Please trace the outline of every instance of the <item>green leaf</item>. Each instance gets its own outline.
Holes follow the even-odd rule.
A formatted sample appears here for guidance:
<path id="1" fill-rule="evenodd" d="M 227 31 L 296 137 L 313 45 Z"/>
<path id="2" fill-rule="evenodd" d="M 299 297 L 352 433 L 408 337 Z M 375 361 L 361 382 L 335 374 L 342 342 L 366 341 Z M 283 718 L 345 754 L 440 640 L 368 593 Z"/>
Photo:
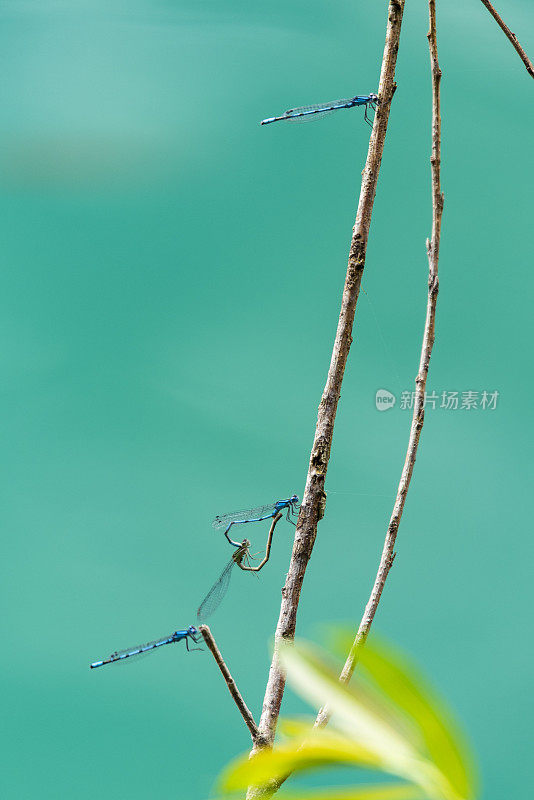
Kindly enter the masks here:
<path id="1" fill-rule="evenodd" d="M 350 688 L 339 683 L 337 676 L 316 654 L 309 646 L 300 643 L 293 646 L 285 646 L 280 649 L 280 659 L 288 674 L 288 678 L 299 693 L 318 708 L 326 704 L 332 714 L 332 723 L 354 742 L 373 752 L 381 769 L 418 784 L 433 798 L 458 800 L 457 794 L 451 790 L 446 780 L 436 768 L 414 744 L 413 734 L 407 730 L 404 720 L 397 714 L 391 704 L 381 703 L 374 693 L 365 692 L 359 687 Z"/>
<path id="2" fill-rule="evenodd" d="M 359 662 L 384 695 L 398 708 L 402 710 L 418 728 L 430 757 L 450 783 L 454 791 L 462 798 L 471 798 L 477 795 L 477 783 L 472 758 L 465 739 L 446 704 L 428 684 L 415 665 L 397 650 L 372 638 L 359 653 Z"/>
<path id="3" fill-rule="evenodd" d="M 474 800 L 475 786 L 466 746 L 446 706 L 427 685 L 413 665 L 389 647 L 369 644 L 359 653 L 362 669 L 351 686 L 340 684 L 337 672 L 309 644 L 283 645 L 279 649 L 280 660 L 294 689 L 317 708 L 327 705 L 331 720 L 329 728 L 316 728 L 308 721 L 292 719 L 280 722 L 280 731 L 288 738 L 274 750 L 261 751 L 250 758 L 242 757 L 224 772 L 223 785 L 226 790 L 235 791 L 251 785 L 260 786 L 274 793 L 292 772 L 343 765 L 383 771 L 406 780 L 406 784 L 323 790 L 282 790 L 279 800 L 406 800 Z"/>
<path id="4" fill-rule="evenodd" d="M 221 780 L 221 787 L 227 791 L 234 791 L 245 788 L 251 784 L 260 785 L 283 778 L 294 771 L 324 768 L 343 764 L 361 766 L 370 769 L 380 769 L 380 762 L 372 751 L 334 732 L 314 730 L 307 726 L 305 741 L 300 737 L 278 746 L 275 750 L 264 750 L 251 757 L 244 756 L 233 762 L 223 773 Z"/>

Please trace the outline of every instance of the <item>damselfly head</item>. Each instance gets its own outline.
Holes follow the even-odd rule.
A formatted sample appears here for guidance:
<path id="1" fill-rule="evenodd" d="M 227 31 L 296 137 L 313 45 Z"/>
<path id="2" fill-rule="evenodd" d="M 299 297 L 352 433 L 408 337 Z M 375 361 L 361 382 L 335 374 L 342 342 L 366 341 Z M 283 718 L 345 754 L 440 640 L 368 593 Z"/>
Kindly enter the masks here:
<path id="1" fill-rule="evenodd" d="M 187 633 L 191 635 L 194 635 L 198 633 L 198 631 L 196 627 L 194 626 L 189 626 L 188 630 L 187 628 Z"/>
<path id="2" fill-rule="evenodd" d="M 295 503 L 299 503 L 299 498 L 297 495 L 293 495 L 290 499 L 290 501 L 292 504 Z"/>
<path id="3" fill-rule="evenodd" d="M 370 102 L 374 103 L 378 103 L 379 102 L 378 95 L 374 93 L 370 93 L 369 96 Z"/>

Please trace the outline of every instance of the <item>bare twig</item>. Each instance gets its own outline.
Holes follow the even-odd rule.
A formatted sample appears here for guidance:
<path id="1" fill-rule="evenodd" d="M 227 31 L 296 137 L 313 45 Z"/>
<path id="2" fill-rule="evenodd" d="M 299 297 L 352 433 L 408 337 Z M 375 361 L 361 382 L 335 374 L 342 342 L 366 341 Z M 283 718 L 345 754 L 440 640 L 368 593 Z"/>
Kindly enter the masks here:
<path id="1" fill-rule="evenodd" d="M 534 66 L 528 57 L 526 53 L 519 43 L 515 34 L 510 29 L 502 19 L 489 0 L 480 0 L 488 10 L 504 33 L 511 43 L 523 62 L 529 74 L 534 78 Z"/>
<path id="2" fill-rule="evenodd" d="M 261 562 L 255 567 L 245 566 L 240 562 L 236 564 L 244 571 L 259 572 L 269 559 L 273 536 L 276 525 L 283 515 L 280 511 L 276 516 L 274 517 L 269 531 L 266 548 L 265 556 Z"/>
<path id="3" fill-rule="evenodd" d="M 210 629 L 207 625 L 201 625 L 199 629 L 221 672 L 234 701 L 241 715 L 251 734 L 252 740 L 255 745 L 261 745 L 262 739 L 261 735 L 252 715 L 239 691 L 235 682 L 216 644 Z"/>
<path id="4" fill-rule="evenodd" d="M 302 505 L 299 516 L 291 559 L 282 597 L 280 613 L 275 635 L 275 648 L 267 685 L 259 728 L 262 735 L 270 745 L 273 741 L 285 685 L 285 677 L 278 660 L 278 644 L 283 640 L 290 640 L 294 637 L 298 604 L 306 567 L 310 559 L 325 499 L 324 486 L 331 448 L 335 420 L 345 367 L 352 339 L 352 329 L 365 260 L 368 236 L 394 87 L 394 76 L 405 0 L 389 0 L 387 32 L 378 93 L 379 101 L 371 135 L 366 163 L 363 171 L 358 208 L 349 253 L 348 265 L 337 330 L 327 380 L 319 407 L 317 422 Z M 265 792 L 259 787 L 250 787 L 247 798 Z"/>
<path id="5" fill-rule="evenodd" d="M 372 591 L 354 641 L 340 676 L 340 682 L 348 683 L 356 666 L 360 650 L 368 635 L 380 600 L 385 583 L 395 557 L 394 547 L 415 463 L 419 440 L 424 421 L 424 407 L 426 383 L 435 333 L 435 316 L 438 291 L 438 266 L 442 213 L 444 201 L 440 181 L 441 153 L 441 127 L 440 94 L 441 71 L 438 62 L 435 0 L 429 0 L 429 29 L 428 36 L 431 66 L 432 86 L 432 146 L 431 159 L 432 205 L 433 214 L 431 239 L 426 242 L 429 268 L 427 310 L 419 369 L 416 381 L 414 408 L 407 452 L 377 574 Z M 319 712 L 315 725 L 322 726 L 328 722 L 329 716 L 328 709 L 324 706 Z"/>

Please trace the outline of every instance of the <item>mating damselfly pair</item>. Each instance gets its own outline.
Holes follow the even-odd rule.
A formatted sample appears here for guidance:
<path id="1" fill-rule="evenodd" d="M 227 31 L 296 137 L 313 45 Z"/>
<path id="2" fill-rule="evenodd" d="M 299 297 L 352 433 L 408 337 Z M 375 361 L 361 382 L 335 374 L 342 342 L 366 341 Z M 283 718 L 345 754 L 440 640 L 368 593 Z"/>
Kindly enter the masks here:
<path id="1" fill-rule="evenodd" d="M 359 106 L 365 106 L 364 118 L 368 125 L 372 125 L 371 121 L 368 115 L 368 109 L 371 108 L 374 112 L 379 102 L 378 94 L 373 93 L 366 95 L 358 95 L 351 98 L 300 107 L 288 110 L 282 115 L 265 119 L 261 121 L 262 126 L 268 124 L 281 121 L 302 122 L 322 117 L 336 110 L 347 109 Z"/>
<path id="2" fill-rule="evenodd" d="M 238 548 L 200 605 L 197 612 L 197 617 L 199 624 L 213 614 L 220 604 L 228 589 L 230 578 L 235 565 L 246 571 L 256 571 L 267 561 L 270 547 L 270 538 L 268 544 L 266 556 L 259 568 L 250 567 L 250 542 L 247 538 L 240 542 L 230 539 L 228 533 L 232 525 L 260 522 L 269 519 L 274 519 L 270 534 L 272 534 L 277 517 L 285 510 L 286 519 L 294 525 L 296 524 L 291 517 L 299 511 L 299 499 L 296 494 L 289 498 L 255 508 L 228 513 L 216 516 L 211 525 L 217 529 L 225 528 L 224 533 L 229 543 Z"/>
<path id="3" fill-rule="evenodd" d="M 232 525 L 259 522 L 272 518 L 271 536 L 279 514 L 286 510 L 286 519 L 294 524 L 291 515 L 297 513 L 299 501 L 297 495 L 271 504 L 216 516 L 212 524 L 217 530 L 225 526 L 224 533 L 229 543 L 237 548 L 201 603 L 197 611 L 197 625 L 201 624 L 216 611 L 227 592 L 233 570 L 236 565 L 245 570 L 255 571 L 250 566 L 250 541 L 235 542 L 227 535 Z M 106 659 L 91 663 L 91 669 L 113 663 L 123 663 L 127 660 L 132 661 L 157 650 L 164 646 L 184 640 L 189 652 L 189 641 L 199 644 L 199 629 L 191 625 L 187 629 L 177 630 L 167 636 L 133 647 L 114 652 Z M 267 553 L 262 565 L 267 560 L 270 546 L 270 540 Z"/>

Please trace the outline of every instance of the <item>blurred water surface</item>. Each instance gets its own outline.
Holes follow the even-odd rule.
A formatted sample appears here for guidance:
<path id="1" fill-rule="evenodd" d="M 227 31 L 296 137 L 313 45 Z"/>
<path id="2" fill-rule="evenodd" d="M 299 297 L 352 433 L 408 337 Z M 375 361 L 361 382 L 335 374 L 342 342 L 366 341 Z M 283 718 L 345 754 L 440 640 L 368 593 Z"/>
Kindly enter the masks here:
<path id="1" fill-rule="evenodd" d="M 250 741 L 209 656 L 175 646 L 133 667 L 90 672 L 87 664 L 115 650 L 192 624 L 198 603 L 228 556 L 224 541 L 209 526 L 214 514 L 302 492 L 316 414 L 328 363 L 369 131 L 358 108 L 311 125 L 261 129 L 258 120 L 291 107 L 376 90 L 383 46 L 386 3 L 313 2 L 120 2 L 3 2 L 0 6 L 0 210 L 3 264 L 0 297 L 3 444 L 4 548 L 2 571 L 5 711 L 4 798 L 139 798 L 153 795 L 206 798 L 217 771 Z M 480 756 L 487 800 L 527 796 L 527 667 L 531 662 L 526 587 L 532 544 L 525 523 L 532 479 L 529 437 L 533 388 L 522 343 L 530 341 L 532 136 L 532 80 L 480 3 L 439 3 L 439 41 L 443 80 L 443 185 L 446 194 L 437 339 L 429 389 L 501 392 L 496 411 L 429 411 L 395 563 L 375 624 L 420 661 L 463 719 Z M 409 416 L 398 408 L 380 415 L 373 406 L 376 389 L 411 390 L 418 361 L 426 292 L 425 238 L 429 233 L 429 84 L 426 5 L 407 3 L 395 95 L 363 282 L 372 305 L 362 296 L 338 417 L 328 487 L 332 490 L 302 595 L 298 632 L 313 639 L 327 620 L 358 621 L 373 579 L 407 443 Z M 259 714 L 293 530 L 283 522 L 262 580 L 237 575 L 211 627 L 254 714 Z M 529 52 L 534 52 L 532 4 L 514 0 L 501 9 Z M 303 709 L 289 694 L 286 711 Z"/>

